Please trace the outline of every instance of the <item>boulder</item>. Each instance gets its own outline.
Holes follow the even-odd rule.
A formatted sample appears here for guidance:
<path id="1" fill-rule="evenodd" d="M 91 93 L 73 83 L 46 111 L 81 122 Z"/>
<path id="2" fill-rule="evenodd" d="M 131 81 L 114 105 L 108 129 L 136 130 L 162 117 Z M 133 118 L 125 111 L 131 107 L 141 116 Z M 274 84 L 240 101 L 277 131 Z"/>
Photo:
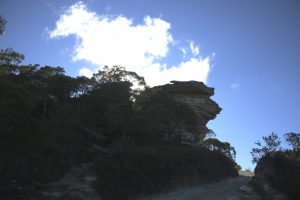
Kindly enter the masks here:
<path id="1" fill-rule="evenodd" d="M 203 140 L 208 132 L 212 131 L 206 127 L 208 121 L 214 119 L 219 112 L 222 110 L 217 103 L 213 101 L 210 97 L 214 95 L 214 88 L 208 87 L 202 82 L 192 81 L 171 81 L 171 83 L 164 85 L 155 87 L 150 90 L 154 91 L 158 91 L 166 93 L 172 97 L 175 101 L 185 106 L 189 110 L 193 112 L 196 118 L 197 127 L 197 131 L 191 134 L 186 125 L 182 124 L 177 127 L 175 132 L 179 132 L 184 143 L 196 143 Z M 193 136 L 190 135 L 193 134 Z"/>
<path id="2" fill-rule="evenodd" d="M 277 185 L 273 182 L 277 179 L 274 177 L 280 176 L 277 172 L 276 167 L 274 163 L 274 157 L 280 155 L 286 156 L 285 155 L 285 154 L 281 152 L 273 152 L 269 153 L 261 159 L 260 160 L 257 164 L 256 168 L 255 169 L 255 175 L 253 181 L 256 185 L 259 185 L 261 191 L 265 198 L 277 200 L 287 200 L 289 199 L 287 195 L 283 193 L 277 188 L 274 186 Z"/>

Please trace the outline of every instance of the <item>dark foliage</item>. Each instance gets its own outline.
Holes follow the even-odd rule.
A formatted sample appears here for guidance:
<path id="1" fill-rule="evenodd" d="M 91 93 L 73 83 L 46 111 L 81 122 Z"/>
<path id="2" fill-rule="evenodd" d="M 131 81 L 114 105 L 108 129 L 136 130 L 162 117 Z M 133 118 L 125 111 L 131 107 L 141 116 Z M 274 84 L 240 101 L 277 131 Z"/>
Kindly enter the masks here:
<path id="1" fill-rule="evenodd" d="M 91 78 L 66 76 L 63 67 L 58 67 L 31 65 L 20 65 L 24 59 L 24 55 L 9 48 L 0 50 L 0 198 L 12 197 L 12 199 L 30 199 L 24 191 L 18 190 L 19 186 L 34 186 L 60 179 L 71 166 L 97 160 L 95 169 L 98 177 L 97 186 L 100 193 L 107 199 L 125 199 L 137 194 L 158 191 L 162 189 L 187 180 L 209 180 L 237 175 L 234 161 L 226 156 L 223 151 L 211 151 L 205 148 L 195 148 L 179 145 L 180 140 L 174 132 L 174 128 L 182 124 L 192 132 L 197 132 L 196 119 L 193 113 L 182 105 L 175 102 L 169 95 L 162 92 L 148 90 L 144 78 L 134 72 L 128 71 L 122 66 L 104 67 L 96 73 Z M 6 20 L 0 15 L 0 36 L 5 32 Z M 104 155 L 98 151 L 104 148 L 110 149 L 111 153 Z M 131 89 L 134 84 L 139 89 Z"/>
<path id="2" fill-rule="evenodd" d="M 220 151 L 226 155 L 229 158 L 233 160 L 235 160 L 236 156 L 236 152 L 234 148 L 234 147 L 231 146 L 230 143 L 226 142 L 222 142 L 215 138 L 209 138 L 205 140 L 204 141 L 204 146 L 213 151 Z"/>
<path id="3" fill-rule="evenodd" d="M 85 159 L 89 155 L 84 155 L 86 143 L 82 135 L 74 130 L 74 111 L 72 107 L 72 101 L 69 95 L 72 89 L 72 84 L 73 78 L 64 76 L 62 68 L 43 67 L 37 70 L 37 66 L 18 66 L 9 64 L 0 66 L 0 126 L 0 170 L 1 184 L 9 184 L 13 182 L 21 184 L 30 184 L 36 182 L 47 182 L 60 178 L 68 168 L 72 160 L 80 161 Z M 80 154 L 74 153 L 79 151 Z"/>
<path id="4" fill-rule="evenodd" d="M 255 143 L 258 147 L 252 149 L 252 151 L 250 152 L 252 156 L 252 163 L 258 163 L 260 159 L 264 157 L 266 154 L 280 150 L 281 148 L 280 146 L 281 142 L 277 134 L 273 132 L 273 133 L 267 136 L 263 136 L 263 143 L 259 141 L 255 142 Z"/>
<path id="5" fill-rule="evenodd" d="M 0 34 L 1 36 L 4 32 L 6 25 L 7 22 L 6 19 L 1 16 L 0 17 Z"/>
<path id="6" fill-rule="evenodd" d="M 291 133 L 287 133 L 285 134 L 285 138 L 289 145 L 292 146 L 293 150 L 298 151 L 300 151 L 300 133 L 296 133 L 292 132 Z"/>
<path id="7" fill-rule="evenodd" d="M 237 176 L 234 162 L 219 151 L 210 151 L 206 148 L 183 146 L 163 145 L 165 146 L 148 147 L 144 148 L 138 147 L 117 149 L 112 155 L 103 157 L 97 161 L 96 170 L 98 180 L 96 186 L 98 191 L 102 194 L 104 199 L 127 199 L 136 195 L 160 191 L 164 189 L 169 188 L 177 184 L 184 184 L 185 182 L 202 181 L 210 181 L 222 178 Z"/>
<path id="8" fill-rule="evenodd" d="M 135 104 L 134 102 L 135 119 L 138 121 L 133 123 L 142 123 L 140 128 L 148 127 L 144 130 L 148 132 L 152 139 L 148 138 L 150 140 L 143 140 L 144 135 L 138 135 L 144 132 L 140 130 L 137 130 L 138 126 L 133 127 L 133 129 L 129 131 L 132 134 L 134 134 L 134 138 L 138 139 L 139 143 L 147 142 L 149 145 L 149 142 L 160 143 L 179 144 L 181 139 L 180 135 L 173 131 L 177 128 L 181 126 L 185 127 L 186 131 L 197 133 L 197 120 L 195 114 L 185 106 L 175 101 L 171 96 L 171 95 L 164 91 L 146 89 L 146 90 L 137 96 Z M 153 141 L 151 140 L 156 139 Z"/>
<path id="9" fill-rule="evenodd" d="M 288 195 L 290 199 L 295 200 L 300 198 L 299 186 L 300 184 L 300 167 L 299 134 L 291 132 L 293 133 L 286 133 L 285 136 L 286 141 L 292 146 L 292 150 L 285 150 L 284 152 L 280 146 L 280 141 L 278 136 L 273 133 L 268 136 L 263 138 L 265 145 L 261 145 L 260 142 L 255 143 L 262 148 L 254 148 L 251 153 L 256 160 L 257 164 L 255 171 L 255 176 L 260 179 L 264 179 L 268 182 L 275 188 Z M 265 196 L 268 194 L 264 194 Z"/>
<path id="10" fill-rule="evenodd" d="M 300 199 L 300 193 L 299 189 L 300 181 L 300 151 L 287 151 L 283 152 L 279 151 L 269 154 L 262 158 L 258 165 L 261 165 L 262 162 L 264 166 L 269 166 L 268 173 L 268 177 L 266 177 L 271 183 L 275 188 L 288 195 L 291 200 L 296 200 Z"/>
<path id="11" fill-rule="evenodd" d="M 12 67 L 15 65 L 19 65 L 24 59 L 24 55 L 17 52 L 16 52 L 10 48 L 6 48 L 8 49 L 1 49 L 0 52 L 0 64 L 3 65 L 12 65 L 9 67 L 12 71 L 13 70 L 12 72 L 17 69 L 18 68 Z M 6 66 L 1 66 L 4 67 Z"/>
<path id="12" fill-rule="evenodd" d="M 96 143 L 101 144 L 95 140 L 95 136 L 91 137 L 89 132 L 107 137 L 103 144 L 109 146 L 119 139 L 125 136 L 125 131 L 133 112 L 131 98 L 134 93 L 131 89 L 132 83 L 127 81 L 109 81 L 105 80 L 97 74 L 97 78 L 90 79 L 83 77 L 74 78 L 64 75 L 64 68 L 56 67 L 32 65 L 22 66 L 19 61 L 23 59 L 22 55 L 10 50 L 1 50 L 0 77 L 0 185 L 6 185 L 14 183 L 21 184 L 43 183 L 59 179 L 72 164 L 91 161 L 95 156 L 91 147 Z M 124 69 L 119 70 L 115 66 L 114 71 L 138 78 L 140 77 L 132 72 L 125 73 Z M 103 77 L 108 78 L 102 71 Z M 140 78 L 140 85 L 144 79 Z"/>
<path id="13" fill-rule="evenodd" d="M 23 55 L 9 49 L 0 51 L 0 178 L 0 188 L 14 188 L 20 185 L 30 185 L 38 183 L 46 183 L 60 179 L 71 166 L 85 162 L 97 161 L 98 189 L 106 198 L 128 198 L 134 193 L 158 191 L 166 187 L 189 180 L 209 180 L 237 175 L 234 166 L 233 160 L 225 156 L 224 152 L 198 148 L 193 148 L 180 145 L 180 138 L 174 133 L 174 129 L 182 124 L 193 132 L 197 130 L 195 115 L 184 106 L 176 102 L 166 94 L 158 91 L 154 92 L 147 89 L 144 92 L 132 89 L 133 82 L 145 87 L 144 79 L 133 72 L 128 72 L 124 68 L 116 66 L 111 69 L 107 67 L 97 73 L 91 78 L 65 76 L 63 68 L 37 65 L 20 65 Z M 111 149 L 112 153 L 105 157 L 100 152 L 101 148 Z"/>

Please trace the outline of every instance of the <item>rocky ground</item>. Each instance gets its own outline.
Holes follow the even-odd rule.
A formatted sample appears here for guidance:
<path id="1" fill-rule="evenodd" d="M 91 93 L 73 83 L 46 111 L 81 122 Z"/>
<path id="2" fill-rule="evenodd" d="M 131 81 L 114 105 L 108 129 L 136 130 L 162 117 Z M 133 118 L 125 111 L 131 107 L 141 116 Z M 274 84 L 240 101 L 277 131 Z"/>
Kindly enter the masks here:
<path id="1" fill-rule="evenodd" d="M 252 179 L 253 173 L 247 173 L 235 178 L 231 178 L 208 184 L 200 184 L 178 187 L 172 191 L 136 198 L 135 200 L 260 200 L 261 198 L 257 195 L 255 193 L 249 184 L 250 180 Z M 96 178 L 90 169 L 90 164 L 84 164 L 77 167 L 75 167 L 63 178 L 59 181 L 51 184 L 41 185 L 37 188 L 39 190 L 38 194 L 32 196 L 31 199 L 38 200 L 101 200 L 101 197 L 94 191 L 93 184 Z"/>
<path id="2" fill-rule="evenodd" d="M 31 199 L 38 200 L 101 200 L 100 196 L 95 192 L 93 185 L 96 179 L 96 175 L 91 171 L 92 163 L 88 163 L 86 164 L 82 164 L 78 166 L 71 169 L 60 181 L 40 186 L 39 190 L 39 194 Z"/>
<path id="3" fill-rule="evenodd" d="M 253 173 L 241 173 L 239 177 L 231 178 L 213 183 L 189 186 L 181 186 L 172 191 L 138 198 L 134 200 L 260 200 L 261 198 L 254 192 L 249 184 L 250 180 L 252 179 Z M 92 185 L 95 180 L 95 175 L 90 173 L 89 164 L 84 164 L 71 170 L 65 177 L 58 182 L 51 184 L 47 184 L 46 186 L 39 188 L 41 192 L 35 199 L 52 200 L 63 200 L 67 199 L 74 200 L 99 200 L 101 199 L 93 189 Z"/>
<path id="4" fill-rule="evenodd" d="M 135 200 L 259 200 L 261 199 L 253 190 L 249 183 L 251 179 L 251 173 L 246 176 L 241 176 L 224 180 L 218 182 L 202 185 L 197 185 L 184 187 L 180 187 L 172 191 L 164 193 L 143 197 L 138 198 Z"/>
<path id="5" fill-rule="evenodd" d="M 245 172 L 240 174 L 240 176 L 219 181 L 207 184 L 198 184 L 178 187 L 171 191 L 139 197 L 134 200 L 263 200 L 267 198 L 260 197 L 253 188 L 253 183 L 251 183 L 254 174 L 250 172 Z M 93 184 L 95 181 L 96 177 L 91 170 L 91 163 L 89 164 L 84 164 L 74 168 L 63 178 L 59 181 L 51 184 L 41 185 L 37 188 L 39 190 L 38 194 L 32 196 L 30 199 L 39 200 L 101 200 L 101 198 L 94 190 Z M 283 195 L 276 194 L 267 199 L 278 200 L 287 200 L 288 198 Z M 10 200 L 14 198 L 3 198 L 6 200 Z M 27 198 L 19 198 L 23 200 Z"/>

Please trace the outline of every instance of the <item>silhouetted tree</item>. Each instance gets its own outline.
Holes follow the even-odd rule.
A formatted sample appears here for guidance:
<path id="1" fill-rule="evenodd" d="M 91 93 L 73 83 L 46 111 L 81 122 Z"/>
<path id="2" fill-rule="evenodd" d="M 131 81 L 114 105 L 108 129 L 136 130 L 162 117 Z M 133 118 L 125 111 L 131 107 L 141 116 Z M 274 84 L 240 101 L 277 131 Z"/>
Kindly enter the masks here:
<path id="1" fill-rule="evenodd" d="M 210 150 L 213 151 L 220 151 L 226 155 L 228 157 L 234 160 L 235 160 L 236 156 L 236 152 L 234 148 L 234 147 L 231 146 L 230 143 L 226 142 L 222 142 L 215 138 L 209 138 L 205 140 L 204 141 L 204 146 Z"/>
<path id="2" fill-rule="evenodd" d="M 1 167 L 0 174 L 0 184 L 9 184 L 11 180 L 15 180 L 19 183 L 29 183 L 33 181 L 45 182 L 59 178 L 68 167 L 70 162 L 78 162 L 81 160 L 85 160 L 90 156 L 86 153 L 89 148 L 83 135 L 77 131 L 76 127 L 78 120 L 78 111 L 74 105 L 72 94 L 76 87 L 76 81 L 71 77 L 64 75 L 64 68 L 46 66 L 32 65 L 18 66 L 0 63 L 0 163 Z"/>
<path id="3" fill-rule="evenodd" d="M 6 19 L 4 19 L 1 15 L 0 18 L 0 35 L 3 35 L 5 30 L 6 24 L 7 23 Z"/>
<path id="4" fill-rule="evenodd" d="M 84 76 L 80 76 L 82 77 L 77 77 L 75 80 L 75 86 L 72 92 L 72 97 L 79 98 L 81 96 L 86 94 L 93 89 L 93 81 L 90 79 Z"/>
<path id="5" fill-rule="evenodd" d="M 0 65 L 7 65 L 11 67 L 11 69 L 13 69 L 12 67 L 20 64 L 24 59 L 24 55 L 13 50 L 14 49 L 8 48 L 6 49 L 1 49 L 0 52 Z M 14 66 L 11 66 L 12 65 Z"/>
<path id="6" fill-rule="evenodd" d="M 145 86 L 146 84 L 144 78 L 140 76 L 136 73 L 131 71 L 127 71 L 123 66 L 111 66 L 113 67 L 104 66 L 103 68 L 93 75 L 93 77 L 96 81 L 100 83 L 113 82 L 117 82 L 126 81 L 134 83 L 135 82 L 140 86 Z"/>
<path id="7" fill-rule="evenodd" d="M 263 157 L 268 153 L 277 151 L 281 149 L 280 146 L 281 142 L 277 134 L 273 132 L 272 133 L 272 134 L 268 136 L 263 136 L 263 142 L 266 144 L 262 144 L 262 142 L 258 141 L 254 143 L 259 146 L 257 148 L 253 148 L 251 152 L 252 158 L 252 162 L 255 163 L 256 163 Z"/>
<path id="8" fill-rule="evenodd" d="M 293 150 L 297 150 L 296 151 L 300 150 L 300 134 L 298 133 L 290 132 L 292 133 L 286 133 L 285 136 L 286 141 L 292 146 Z"/>
<path id="9" fill-rule="evenodd" d="M 132 87 L 133 85 L 134 87 L 132 91 L 132 98 L 134 99 L 136 95 L 139 95 L 141 91 L 143 91 L 146 87 L 147 89 L 146 83 L 144 77 L 138 75 L 136 72 L 128 71 L 122 66 L 117 65 L 111 67 L 105 66 L 100 70 L 97 73 L 93 74 L 92 80 L 96 83 L 99 84 L 110 82 L 124 82 L 124 81 L 132 83 Z"/>

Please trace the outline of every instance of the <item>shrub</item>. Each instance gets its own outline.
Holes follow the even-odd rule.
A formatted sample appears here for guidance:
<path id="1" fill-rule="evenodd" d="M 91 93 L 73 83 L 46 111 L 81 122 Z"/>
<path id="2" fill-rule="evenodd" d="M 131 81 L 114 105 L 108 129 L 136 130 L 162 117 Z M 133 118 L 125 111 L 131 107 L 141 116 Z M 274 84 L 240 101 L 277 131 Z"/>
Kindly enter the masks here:
<path id="1" fill-rule="evenodd" d="M 288 195 L 290 199 L 294 200 L 299 199 L 300 199 L 300 192 L 299 188 L 300 184 L 300 151 L 296 152 L 276 152 L 273 158 L 272 163 L 274 167 L 274 174 L 272 174 L 270 178 L 273 185 L 280 190 Z"/>
<path id="2" fill-rule="evenodd" d="M 290 132 L 292 133 L 287 133 L 285 134 L 285 138 L 289 145 L 292 146 L 293 150 L 298 151 L 300 150 L 300 134 L 298 133 Z"/>
<path id="3" fill-rule="evenodd" d="M 128 149 L 117 150 L 110 156 L 106 156 L 99 159 L 96 164 L 97 182 L 97 189 L 104 199 L 127 199 L 138 194 L 157 192 L 175 185 L 187 182 L 215 180 L 216 179 L 229 177 L 237 175 L 233 161 L 220 152 L 214 151 L 212 152 L 206 149 L 198 147 L 178 146 L 159 146 L 157 147 L 135 147 Z"/>

